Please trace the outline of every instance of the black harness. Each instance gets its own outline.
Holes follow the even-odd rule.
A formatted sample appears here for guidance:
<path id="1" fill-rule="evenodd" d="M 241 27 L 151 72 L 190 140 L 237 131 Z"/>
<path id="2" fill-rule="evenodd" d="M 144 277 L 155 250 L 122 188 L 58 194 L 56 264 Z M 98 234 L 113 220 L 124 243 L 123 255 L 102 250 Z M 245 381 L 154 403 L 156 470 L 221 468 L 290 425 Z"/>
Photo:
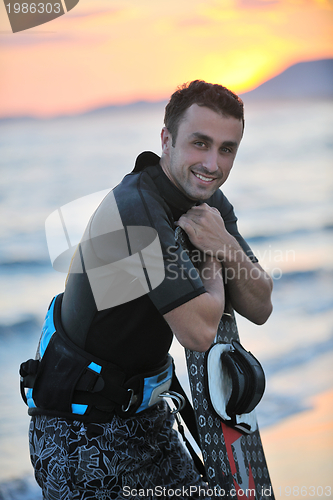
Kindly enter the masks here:
<path id="1" fill-rule="evenodd" d="M 62 293 L 52 300 L 46 316 L 35 360 L 31 359 L 21 364 L 20 370 L 21 380 L 21 394 L 29 408 L 28 413 L 32 415 L 39 414 L 46 414 L 91 422 L 108 422 L 115 413 L 125 417 L 129 417 L 153 406 L 160 401 L 162 397 L 169 397 L 176 401 L 178 408 L 183 406 L 182 397 L 169 390 L 171 385 L 173 374 L 173 360 L 169 354 L 164 365 L 152 371 L 136 375 L 128 379 L 123 371 L 115 365 L 93 356 L 77 346 L 69 339 L 62 327 L 60 318 L 62 297 Z"/>

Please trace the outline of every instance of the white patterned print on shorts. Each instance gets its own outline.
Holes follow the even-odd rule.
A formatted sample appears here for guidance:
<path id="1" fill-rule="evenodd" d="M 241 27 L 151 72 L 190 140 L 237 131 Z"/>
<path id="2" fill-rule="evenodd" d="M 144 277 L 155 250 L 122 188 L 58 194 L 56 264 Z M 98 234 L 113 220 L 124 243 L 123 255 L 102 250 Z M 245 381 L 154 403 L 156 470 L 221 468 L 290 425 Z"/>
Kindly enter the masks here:
<path id="1" fill-rule="evenodd" d="M 174 419 L 167 404 L 163 402 L 152 409 L 132 418 L 126 419 L 115 416 L 110 423 L 91 424 L 42 415 L 32 417 L 30 428 L 30 454 L 37 482 L 42 489 L 44 500 L 126 500 L 142 499 L 142 490 L 155 492 L 144 497 L 150 500 L 161 499 L 160 492 L 163 487 L 166 493 L 177 489 L 177 499 L 188 498 L 187 494 L 179 497 L 179 489 L 185 490 L 193 485 L 192 492 L 201 488 L 201 499 L 203 490 L 207 487 L 197 472 L 190 457 L 179 440 L 177 432 L 173 428 Z M 176 498 L 170 494 L 161 498 Z M 137 496 L 129 495 L 134 491 L 138 492 Z M 190 498 L 200 498 L 193 493 Z M 154 489 L 159 488 L 157 497 Z"/>

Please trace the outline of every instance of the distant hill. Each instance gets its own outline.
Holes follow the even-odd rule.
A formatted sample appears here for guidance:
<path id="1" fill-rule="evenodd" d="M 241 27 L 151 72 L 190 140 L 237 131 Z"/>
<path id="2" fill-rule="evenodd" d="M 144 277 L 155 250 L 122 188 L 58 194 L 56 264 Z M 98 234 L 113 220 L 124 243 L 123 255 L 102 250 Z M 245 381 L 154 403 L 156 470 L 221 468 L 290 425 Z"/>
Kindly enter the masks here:
<path id="1" fill-rule="evenodd" d="M 303 62 L 293 65 L 275 77 L 267 81 L 251 91 L 242 94 L 241 98 L 247 102 L 251 100 L 312 98 L 333 98 L 333 58 L 313 61 Z"/>
<path id="2" fill-rule="evenodd" d="M 165 106 L 169 100 L 165 100 L 161 101 L 153 101 L 155 102 L 147 101 L 138 101 L 127 104 L 117 105 L 109 105 L 92 109 L 79 114 L 85 116 L 89 115 L 100 114 L 106 114 L 110 112 L 116 112 L 120 111 L 123 112 L 124 110 L 133 111 L 139 110 L 138 111 L 157 108 L 157 109 L 164 105 Z"/>
<path id="3" fill-rule="evenodd" d="M 333 59 L 318 60 L 298 63 L 291 66 L 281 73 L 257 87 L 252 91 L 241 94 L 242 99 L 246 102 L 258 100 L 286 99 L 329 98 L 333 98 Z M 166 105 L 167 100 L 155 102 L 140 101 L 131 103 L 125 105 L 109 105 L 88 110 L 84 112 L 67 116 L 69 119 L 74 116 L 84 116 L 113 113 L 118 112 L 158 108 Z M 0 118 L 0 122 L 9 122 L 19 120 L 38 120 L 39 118 L 31 116 L 22 116 L 20 117 L 8 117 Z M 65 116 L 57 116 L 51 119 L 62 118 Z"/>
<path id="4" fill-rule="evenodd" d="M 333 98 L 333 59 L 323 59 L 298 63 L 291 66 L 281 73 L 257 87 L 252 91 L 241 94 L 241 98 L 247 102 L 251 100 L 286 99 L 309 98 Z M 112 105 L 94 109 L 81 113 L 84 115 L 106 113 L 126 109 L 130 110 L 159 107 L 167 104 L 167 100 L 155 102 L 140 101 L 124 105 Z"/>

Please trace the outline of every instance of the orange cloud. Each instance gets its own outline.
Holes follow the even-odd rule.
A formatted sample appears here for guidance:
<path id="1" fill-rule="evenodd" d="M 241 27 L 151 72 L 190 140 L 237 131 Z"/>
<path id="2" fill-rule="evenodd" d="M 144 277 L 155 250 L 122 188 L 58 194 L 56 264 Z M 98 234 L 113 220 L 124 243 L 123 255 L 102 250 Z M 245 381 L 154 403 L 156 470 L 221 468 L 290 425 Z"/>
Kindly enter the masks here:
<path id="1" fill-rule="evenodd" d="M 198 78 L 223 84 L 238 92 L 249 90 L 294 63 L 303 60 L 333 57 L 332 33 L 332 8 L 328 0 L 213 0 L 204 3 L 200 0 L 170 0 L 167 10 L 161 3 L 142 0 L 139 4 L 133 0 L 112 2 L 112 8 L 106 0 L 87 0 L 78 4 L 70 13 L 33 30 L 11 34 L 3 7 L 0 3 L 0 33 L 2 77 L 0 83 L 0 115 L 30 114 L 47 115 L 77 112 L 96 106 L 142 99 L 151 100 L 166 98 L 178 84 Z"/>

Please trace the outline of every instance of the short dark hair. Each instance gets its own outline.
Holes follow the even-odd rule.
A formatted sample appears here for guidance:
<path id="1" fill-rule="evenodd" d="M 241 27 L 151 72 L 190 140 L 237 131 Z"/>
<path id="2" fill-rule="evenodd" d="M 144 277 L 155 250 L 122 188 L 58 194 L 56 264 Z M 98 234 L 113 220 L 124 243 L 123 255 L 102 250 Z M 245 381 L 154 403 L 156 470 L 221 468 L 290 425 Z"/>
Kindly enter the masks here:
<path id="1" fill-rule="evenodd" d="M 172 136 L 172 144 L 174 147 L 177 136 L 179 124 L 186 110 L 193 104 L 207 107 L 218 113 L 234 117 L 242 121 L 244 128 L 244 108 L 243 101 L 234 93 L 221 85 L 208 83 L 202 80 L 196 80 L 189 83 L 186 83 L 178 87 L 176 91 L 171 96 L 170 100 L 165 109 L 164 124 Z"/>

